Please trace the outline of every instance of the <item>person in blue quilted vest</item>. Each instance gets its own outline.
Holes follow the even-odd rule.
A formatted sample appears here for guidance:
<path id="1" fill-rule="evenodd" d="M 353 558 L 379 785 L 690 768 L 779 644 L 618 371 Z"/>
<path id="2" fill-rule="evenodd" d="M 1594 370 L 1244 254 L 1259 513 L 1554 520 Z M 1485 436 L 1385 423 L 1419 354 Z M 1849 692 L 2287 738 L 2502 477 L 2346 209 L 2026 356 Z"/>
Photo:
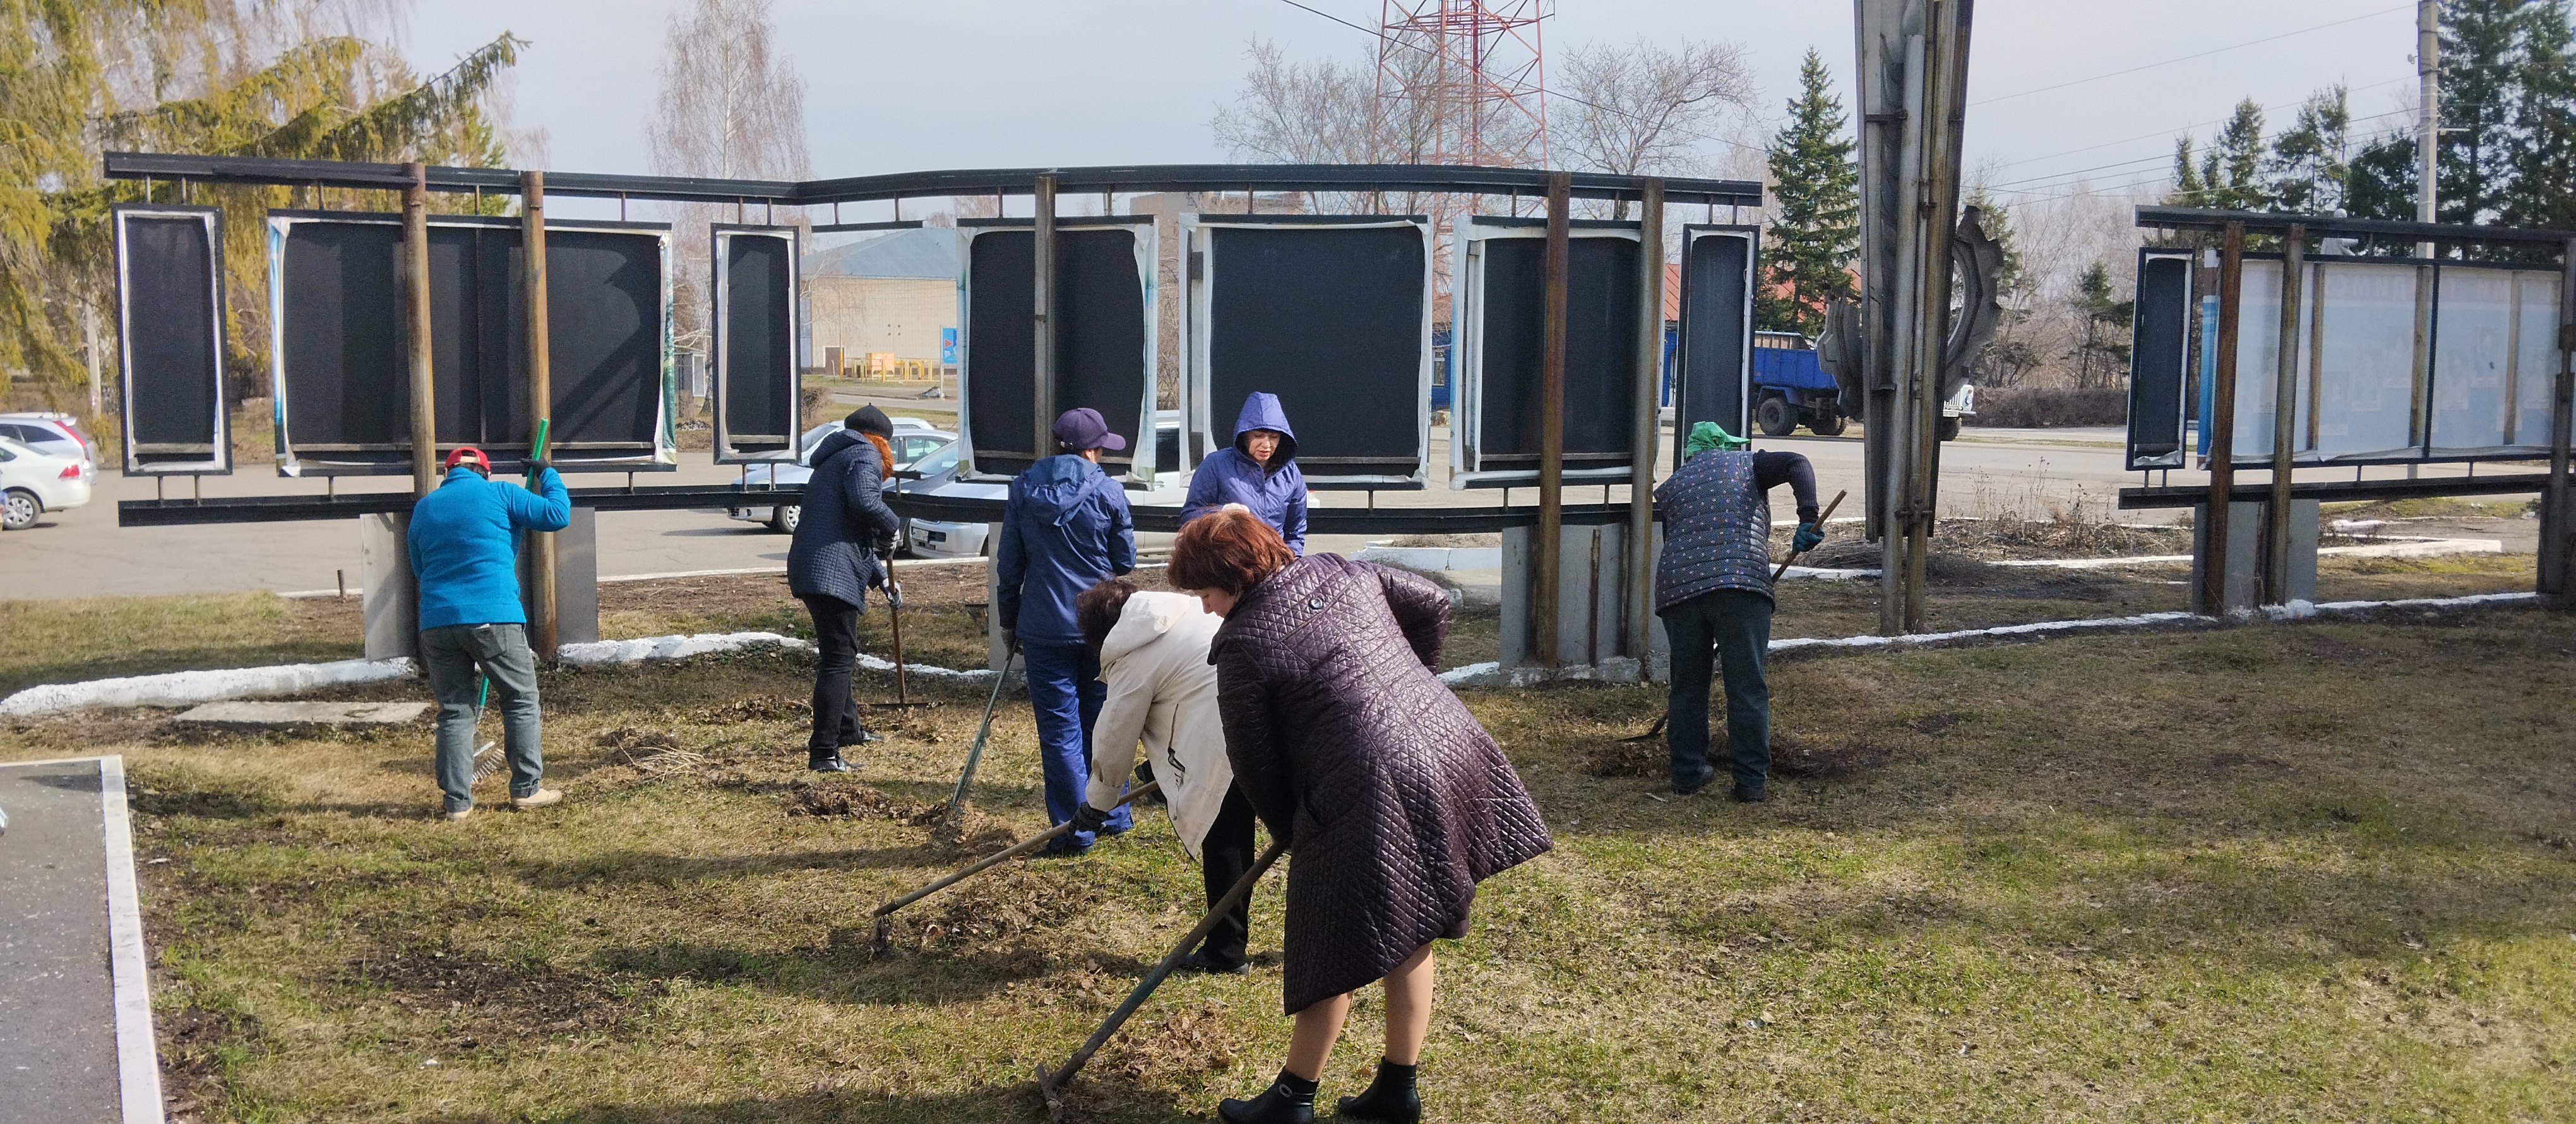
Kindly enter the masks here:
<path id="1" fill-rule="evenodd" d="M 1769 700 L 1764 664 L 1774 606 L 1771 576 L 1769 491 L 1784 483 L 1793 488 L 1799 522 L 1792 549 L 1804 552 L 1822 540 L 1813 470 L 1806 458 L 1796 453 L 1750 450 L 1748 442 L 1705 420 L 1695 425 L 1687 441 L 1684 464 L 1654 492 L 1666 528 L 1656 573 L 1657 611 L 1667 631 L 1671 660 L 1666 729 L 1673 791 L 1680 795 L 1696 794 L 1717 774 L 1708 757 L 1712 673 L 1723 670 L 1733 799 L 1751 803 L 1765 800 L 1769 757 Z"/>

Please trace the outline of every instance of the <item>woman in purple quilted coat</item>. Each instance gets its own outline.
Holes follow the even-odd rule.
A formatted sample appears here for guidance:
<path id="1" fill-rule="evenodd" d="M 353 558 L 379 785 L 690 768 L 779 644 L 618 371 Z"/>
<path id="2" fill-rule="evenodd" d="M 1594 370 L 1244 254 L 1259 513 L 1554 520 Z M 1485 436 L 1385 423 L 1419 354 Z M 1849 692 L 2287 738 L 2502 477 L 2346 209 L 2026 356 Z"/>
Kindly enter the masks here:
<path id="1" fill-rule="evenodd" d="M 1209 650 L 1218 672 L 1219 708 L 1236 781 L 1274 837 L 1294 850 L 1287 885 L 1283 1007 L 1296 1018 L 1287 1064 L 1271 1087 L 1252 1100 L 1225 1100 L 1218 1113 L 1226 1122 L 1311 1122 L 1315 1090 L 1356 988 L 1383 980 L 1386 993 L 1385 1052 L 1375 1081 L 1363 1095 L 1341 1101 L 1342 1119 L 1415 1122 L 1421 1115 L 1414 1075 L 1431 1012 L 1434 972 L 1431 940 L 1464 937 L 1477 883 L 1550 849 L 1549 834 L 1508 760 L 1435 673 L 1450 607 L 1444 590 L 1418 576 L 1328 554 L 1295 557 L 1271 528 L 1247 512 L 1228 510 L 1187 523 L 1174 545 L 1168 578 L 1225 620 Z"/>

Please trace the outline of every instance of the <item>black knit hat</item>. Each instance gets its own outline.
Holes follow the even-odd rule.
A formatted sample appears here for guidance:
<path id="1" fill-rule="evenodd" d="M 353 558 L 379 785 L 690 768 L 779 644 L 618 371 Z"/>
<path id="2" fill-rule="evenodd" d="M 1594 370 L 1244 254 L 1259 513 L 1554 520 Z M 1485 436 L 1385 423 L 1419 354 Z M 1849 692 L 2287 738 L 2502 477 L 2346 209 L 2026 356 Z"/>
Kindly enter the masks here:
<path id="1" fill-rule="evenodd" d="M 844 423 L 846 428 L 860 433 L 871 434 L 881 437 L 890 437 L 894 431 L 890 417 L 874 405 L 864 405 L 847 416 Z"/>

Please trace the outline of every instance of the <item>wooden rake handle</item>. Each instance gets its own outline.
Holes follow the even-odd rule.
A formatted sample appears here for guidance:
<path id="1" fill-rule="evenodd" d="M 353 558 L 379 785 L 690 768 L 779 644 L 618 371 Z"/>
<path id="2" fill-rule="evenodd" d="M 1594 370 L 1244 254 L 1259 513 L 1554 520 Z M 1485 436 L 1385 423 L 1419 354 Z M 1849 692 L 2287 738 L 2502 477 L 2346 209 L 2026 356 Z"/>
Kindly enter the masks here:
<path id="1" fill-rule="evenodd" d="M 1817 523 L 1820 532 L 1848 493 L 1846 489 L 1839 492 L 1819 516 Z M 1785 561 L 1780 563 L 1772 575 L 1772 580 L 1776 583 L 1784 577 L 1787 570 L 1803 552 L 1793 550 Z"/>
<path id="2" fill-rule="evenodd" d="M 985 857 L 947 874 L 912 892 L 884 903 L 873 911 L 872 917 L 881 919 L 917 901 L 1010 859 L 1030 852 L 1070 832 L 1073 824 L 1067 821 L 991 855 Z M 1118 804 L 1124 805 L 1157 791 L 1160 781 L 1150 781 L 1129 792 Z"/>

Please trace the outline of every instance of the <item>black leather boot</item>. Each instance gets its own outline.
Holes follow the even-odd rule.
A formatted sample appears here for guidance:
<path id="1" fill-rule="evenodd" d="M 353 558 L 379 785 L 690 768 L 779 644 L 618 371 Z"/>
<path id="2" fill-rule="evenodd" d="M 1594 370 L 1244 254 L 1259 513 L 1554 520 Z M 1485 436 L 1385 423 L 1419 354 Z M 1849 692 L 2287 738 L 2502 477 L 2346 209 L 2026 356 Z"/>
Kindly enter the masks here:
<path id="1" fill-rule="evenodd" d="M 1422 1117 L 1422 1108 L 1416 1081 L 1417 1065 L 1396 1065 L 1382 1058 L 1372 1084 L 1360 1096 L 1340 1098 L 1337 1115 L 1341 1118 L 1402 1124 L 1418 1124 Z"/>
<path id="2" fill-rule="evenodd" d="M 1301 1079 L 1284 1068 L 1270 1087 L 1251 1100 L 1229 1098 L 1221 1101 L 1218 1111 L 1219 1119 L 1227 1124 L 1311 1124 L 1314 1120 L 1313 1099 L 1318 1082 Z"/>
<path id="3" fill-rule="evenodd" d="M 809 770 L 817 772 L 849 772 L 854 768 L 836 753 L 828 756 L 816 756 L 809 754 Z"/>

